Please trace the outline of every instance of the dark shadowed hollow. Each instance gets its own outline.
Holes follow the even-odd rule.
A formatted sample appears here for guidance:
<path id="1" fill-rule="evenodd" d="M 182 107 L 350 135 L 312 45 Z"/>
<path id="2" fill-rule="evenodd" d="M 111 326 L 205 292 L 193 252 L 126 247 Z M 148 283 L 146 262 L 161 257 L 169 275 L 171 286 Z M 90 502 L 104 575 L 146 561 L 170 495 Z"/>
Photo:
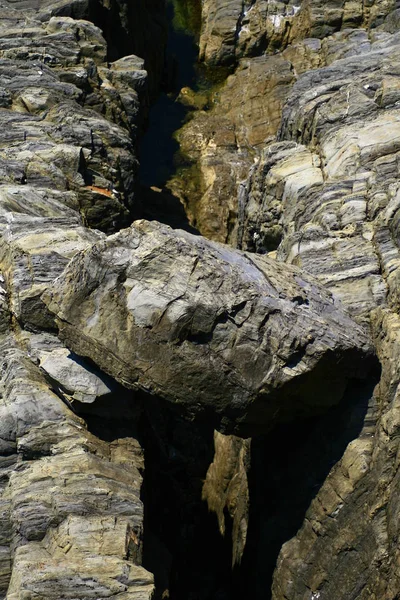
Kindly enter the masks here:
<path id="1" fill-rule="evenodd" d="M 308 508 L 334 464 L 341 458 L 348 443 L 356 438 L 369 419 L 368 408 L 375 380 L 362 385 L 358 382 L 350 385 L 341 403 L 329 410 L 325 415 L 279 426 L 268 434 L 253 439 L 251 444 L 250 495 L 250 516 L 247 543 L 241 565 L 231 569 L 231 525 L 228 515 L 226 537 L 221 536 L 215 516 L 201 499 L 202 486 L 214 454 L 213 429 L 205 423 L 187 421 L 165 401 L 143 392 L 133 393 L 118 386 L 113 394 L 92 405 L 81 405 L 80 413 L 86 420 L 89 430 L 106 441 L 131 436 L 138 437 L 145 454 L 143 498 L 145 508 L 143 565 L 155 574 L 157 589 L 155 600 L 161 600 L 163 592 L 168 588 L 170 600 L 237 600 L 250 597 L 257 600 L 269 600 L 273 572 L 282 544 L 295 535 L 303 521 Z"/>
<path id="2" fill-rule="evenodd" d="M 248 540 L 241 566 L 235 574 L 235 598 L 251 597 L 256 600 L 268 600 L 271 596 L 271 582 L 278 555 L 283 544 L 294 536 L 302 525 L 308 507 L 319 491 L 331 469 L 341 458 L 348 444 L 358 437 L 363 427 L 368 427 L 371 417 L 369 409 L 375 382 L 371 380 L 363 384 L 357 381 L 349 385 L 342 401 L 319 417 L 280 426 L 268 435 L 253 438 L 251 448 L 251 467 L 249 476 L 250 494 L 250 512 Z"/>

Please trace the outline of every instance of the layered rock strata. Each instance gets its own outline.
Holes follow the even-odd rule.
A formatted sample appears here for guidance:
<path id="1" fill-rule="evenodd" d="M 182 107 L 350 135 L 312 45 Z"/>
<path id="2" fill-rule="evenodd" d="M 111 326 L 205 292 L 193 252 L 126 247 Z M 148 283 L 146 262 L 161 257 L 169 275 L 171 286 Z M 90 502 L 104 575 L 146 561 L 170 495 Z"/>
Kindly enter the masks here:
<path id="1" fill-rule="evenodd" d="M 391 3 L 341 3 L 333 9 L 319 3 L 277 4 L 264 34 L 262 17 L 266 2 L 241 3 L 239 31 L 243 50 L 236 54 L 237 39 L 205 42 L 206 22 L 201 39 L 209 62 L 233 62 L 245 55 L 209 113 L 199 113 L 181 134 L 201 168 L 200 208 L 189 206 L 194 218 L 211 237 L 263 253 L 278 248 L 280 261 L 240 251 L 144 220 L 117 234 L 106 236 L 130 222 L 137 167 L 135 146 L 147 97 L 145 63 L 136 56 L 125 56 L 133 14 L 124 2 L 3 2 L 0 12 L 0 180 L 0 353 L 3 358 L 0 385 L 0 595 L 10 600 L 49 598 L 152 598 L 154 577 L 142 567 L 143 513 L 141 494 L 143 455 L 136 434 L 142 407 L 140 395 L 124 391 L 116 382 L 163 397 L 176 410 L 220 429 L 246 435 L 269 431 L 275 424 L 317 413 L 340 401 L 352 380 L 369 378 L 376 363 L 365 327 L 354 322 L 337 299 L 338 295 L 358 320 L 372 323 L 384 374 L 361 436 L 350 445 L 320 491 L 298 536 L 283 548 L 274 583 L 275 598 L 394 598 L 396 593 L 397 480 L 396 473 L 397 307 L 396 278 L 397 52 L 396 13 L 373 34 L 343 29 L 346 25 L 377 23 L 393 7 Z M 246 543 L 249 498 L 246 480 L 250 443 L 215 435 L 216 454 L 203 486 L 203 496 L 217 516 L 221 533 L 232 520 L 234 564 L 240 564 Z M 91 409 L 108 404 L 120 412 L 125 425 L 113 426 L 109 408 L 95 434 L 86 429 Z M 156 557 L 162 555 L 162 593 L 168 594 L 168 553 L 158 541 Z M 160 78 L 159 48 L 145 57 L 152 70 L 151 90 Z M 282 55 L 248 58 L 252 54 L 297 40 Z M 157 427 L 164 417 L 148 410 L 149 428 L 165 453 Z M 200 494 L 201 466 L 187 485 L 189 501 Z M 98 9 L 110 47 L 97 27 L 83 19 Z M 139 3 L 144 21 L 162 6 L 162 2 Z M 192 466 L 193 449 L 185 463 L 170 446 L 175 464 Z M 144 49 L 157 24 L 137 37 Z M 230 96 L 239 83 L 241 97 L 238 107 Z M 327 39 L 300 40 L 305 35 L 322 36 L 341 30 Z M 261 33 L 246 42 L 246 25 Z M 106 28 L 107 16 L 117 15 L 118 26 Z M 235 191 L 254 163 L 251 177 L 240 186 L 239 203 Z M 204 14 L 217 15 L 210 3 L 203 2 Z M 108 378 L 82 356 L 89 358 L 113 377 Z M 284 261 L 296 263 L 314 274 L 316 279 Z M 231 2 L 228 28 L 236 14 L 236 4 Z M 298 78 L 299 74 L 315 67 L 323 68 Z M 337 592 L 338 572 L 344 582 Z M 385 581 L 378 575 L 385 563 Z M 370 423 L 380 417 L 375 431 Z"/>
<path id="2" fill-rule="evenodd" d="M 286 41 L 278 37 L 272 49 L 266 43 L 258 47 L 254 37 L 254 53 L 239 52 L 235 70 L 221 87 L 212 93 L 207 109 L 195 112 L 192 119 L 177 133 L 183 155 L 194 164 L 192 169 L 178 175 L 168 185 L 186 206 L 191 223 L 209 238 L 235 245 L 241 244 L 241 231 L 237 229 L 237 221 L 242 219 L 242 184 L 255 162 L 261 164 L 265 161 L 264 148 L 277 138 L 283 108 L 295 82 L 302 73 L 332 64 L 336 60 L 372 52 L 370 63 L 373 72 L 374 52 L 387 46 L 396 44 L 393 33 L 396 29 L 396 6 L 394 2 L 350 3 L 323 4 L 316 2 L 298 3 L 296 13 L 286 19 L 281 15 L 295 8 L 289 3 L 256 2 L 247 7 L 242 3 L 237 3 L 237 9 L 246 13 L 246 17 L 258 20 L 258 30 L 268 37 L 268 28 L 272 25 L 271 20 L 278 19 Z M 210 19 L 210 31 L 218 32 L 218 16 L 234 10 L 236 4 L 216 1 L 203 4 L 204 19 Z M 269 233 L 273 238 L 272 242 L 279 240 L 279 230 Z M 203 38 L 208 40 L 208 26 L 203 24 Z M 262 7 L 266 14 L 260 19 L 258 10 Z M 365 29 L 356 29 L 360 26 L 371 27 L 370 33 Z M 387 62 L 393 60 L 387 56 Z"/>
<path id="3" fill-rule="evenodd" d="M 110 424 L 106 442 L 87 431 L 86 423 L 76 414 L 82 402 L 92 402 L 98 397 L 120 395 L 95 368 L 74 357 L 51 332 L 55 322 L 39 297 L 77 252 L 105 236 L 87 224 L 110 232 L 128 222 L 133 201 L 137 160 L 133 149 L 147 77 L 142 60 L 133 55 L 106 64 L 107 46 L 100 30 L 88 21 L 41 13 L 37 6 L 4 2 L 0 10 L 0 85 L 1 89 L 0 190 L 1 335 L 0 428 L 1 467 L 0 596 L 12 599 L 31 598 L 113 597 L 145 599 L 153 597 L 153 576 L 142 567 L 143 505 L 140 498 L 144 455 L 135 437 L 134 423 L 141 403 L 131 410 L 132 434 L 119 440 Z"/>
<path id="4" fill-rule="evenodd" d="M 398 503 L 396 420 L 398 376 L 397 370 L 398 314 L 397 164 L 398 142 L 397 69 L 399 46 L 396 11 L 376 30 L 342 32 L 324 40 L 318 51 L 320 68 L 301 74 L 286 103 L 276 139 L 264 147 L 259 161 L 242 187 L 239 197 L 239 243 L 245 248 L 262 253 L 277 250 L 278 259 L 301 267 L 314 275 L 340 298 L 357 320 L 371 322 L 375 342 L 383 369 L 381 382 L 375 391 L 364 426 L 359 437 L 350 444 L 311 504 L 302 527 L 295 538 L 283 546 L 273 584 L 273 600 L 307 598 L 346 599 L 395 598 L 399 588 L 395 544 Z"/>
<path id="5" fill-rule="evenodd" d="M 286 0 L 282 2 L 259 0 L 235 0 L 229 2 L 225 0 L 205 0 L 202 4 L 202 28 L 200 42 L 200 58 L 210 65 L 234 64 L 241 58 L 248 56 L 257 56 L 265 52 L 281 51 L 288 45 L 305 38 L 325 38 L 336 31 L 361 26 L 368 28 L 379 26 L 386 15 L 397 8 L 395 0 L 382 0 L 363 2 L 359 0 L 354 1 L 340 0 L 332 3 L 319 0 Z"/>
<path id="6" fill-rule="evenodd" d="M 277 251 L 278 259 L 304 268 L 339 297 L 357 320 L 371 323 L 383 370 L 381 383 L 372 399 L 360 437 L 352 442 L 311 505 L 299 534 L 283 548 L 274 581 L 273 599 L 395 598 L 399 588 L 396 563 L 397 473 L 397 424 L 398 241 L 397 228 L 398 198 L 398 99 L 399 13 L 396 3 L 299 3 L 295 10 L 290 3 L 228 3 L 212 1 L 204 3 L 201 58 L 210 64 L 237 64 L 237 69 L 214 95 L 210 110 L 198 112 L 179 134 L 182 149 L 196 165 L 186 178 L 194 182 L 195 195 L 182 192 L 182 184 L 174 182 L 173 187 L 187 204 L 192 222 L 208 237 L 263 254 Z M 246 478 L 240 458 L 244 447 L 226 439 L 223 446 L 231 448 L 228 462 L 218 451 L 205 488 L 211 487 L 213 498 L 221 494 Z M 270 93 L 272 77 L 252 77 L 261 61 L 263 73 L 279 64 L 282 86 Z M 228 478 L 215 485 L 216 475 L 229 465 L 235 465 Z M 261 135 L 255 143 L 250 141 L 253 126 L 257 124 Z M 209 503 L 219 517 L 225 506 Z M 239 506 L 237 518 L 247 512 Z M 271 57 L 273 48 L 281 52 Z"/>

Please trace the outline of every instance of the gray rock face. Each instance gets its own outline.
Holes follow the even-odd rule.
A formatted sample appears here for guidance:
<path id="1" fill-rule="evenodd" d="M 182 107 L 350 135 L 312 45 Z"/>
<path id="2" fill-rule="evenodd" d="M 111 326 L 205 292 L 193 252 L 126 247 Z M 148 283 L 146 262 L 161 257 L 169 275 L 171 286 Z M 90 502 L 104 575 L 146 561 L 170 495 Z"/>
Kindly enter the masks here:
<path id="1" fill-rule="evenodd" d="M 134 436 L 119 440 L 109 424 L 108 442 L 88 432 L 86 423 L 75 414 L 70 404 L 94 399 L 110 391 L 93 369 L 69 360 L 69 352 L 54 335 L 42 331 L 54 328 L 53 317 L 39 298 L 76 252 L 105 237 L 105 233 L 85 227 L 89 224 L 110 232 L 127 222 L 132 204 L 137 161 L 134 151 L 135 135 L 141 119 L 141 105 L 147 77 L 142 60 L 132 55 L 106 64 L 107 46 L 100 30 L 88 21 L 38 12 L 38 2 L 4 2 L 0 9 L 0 269 L 0 358 L 0 597 L 15 600 L 25 598 L 100 598 L 107 597 L 151 599 L 154 587 L 152 575 L 142 567 L 143 504 L 140 500 L 143 464 L 143 452 Z"/>
<path id="2" fill-rule="evenodd" d="M 375 72 L 374 53 L 386 44 L 395 45 L 395 36 L 388 35 L 395 27 L 397 13 L 389 13 L 396 7 L 394 2 L 352 2 L 322 3 L 318 2 L 276 3 L 258 1 L 249 5 L 237 6 L 238 11 L 236 43 L 248 36 L 254 41 L 254 51 L 241 51 L 239 46 L 230 46 L 230 60 L 238 66 L 218 92 L 213 95 L 209 110 L 197 112 L 178 134 L 181 150 L 195 166 L 171 184 L 171 189 L 182 199 L 192 223 L 206 237 L 234 245 L 241 244 L 240 233 L 236 227 L 242 208 L 241 194 L 242 182 L 248 179 L 248 171 L 259 161 L 260 172 L 265 159 L 263 149 L 276 139 L 284 105 L 297 78 L 302 74 L 332 64 L 334 60 L 360 56 L 372 52 L 370 59 L 371 73 Z M 225 57 L 226 47 L 219 37 L 221 23 L 226 21 L 224 15 L 233 11 L 236 3 L 214 1 L 203 3 L 205 19 L 210 19 L 203 27 L 201 46 L 204 58 L 210 48 L 209 64 L 218 64 L 220 51 Z M 279 243 L 279 228 L 265 233 L 267 247 Z M 256 24 L 253 37 L 251 24 L 241 25 L 240 11 Z M 386 103 L 395 98 L 396 91 L 385 89 Z M 256 46 L 257 30 L 267 38 Z M 360 90 L 361 103 L 366 112 L 365 91 Z M 232 37 L 232 27 L 225 24 L 221 29 Z M 370 34 L 364 29 L 353 29 L 360 26 L 375 27 Z M 276 32 L 269 37 L 269 26 Z M 249 223 L 252 235 L 257 230 Z M 265 14 L 260 17 L 262 6 Z M 247 241 L 251 250 L 255 247 Z M 352 96 L 356 105 L 354 90 Z"/>
<path id="3" fill-rule="evenodd" d="M 93 361 L 128 388 L 145 390 L 169 400 L 175 410 L 241 436 L 267 431 L 276 424 L 319 413 L 340 400 L 349 382 L 369 377 L 377 363 L 367 332 L 343 309 L 338 296 L 359 321 L 371 323 L 383 373 L 360 437 L 351 443 L 317 495 L 297 536 L 283 547 L 274 581 L 274 599 L 393 600 L 400 589 L 397 575 L 398 499 L 398 242 L 398 40 L 396 11 L 373 32 L 347 27 L 378 25 L 395 5 L 391 0 L 374 2 L 203 2 L 202 58 L 209 64 L 240 64 L 216 96 L 211 110 L 198 113 L 179 136 L 198 163 L 201 182 L 192 217 L 211 238 L 241 244 L 245 253 L 153 223 L 139 222 L 116 235 L 106 236 L 129 223 L 138 163 L 134 149 L 147 107 L 147 88 L 153 91 L 160 80 L 164 42 L 163 1 L 16 0 L 0 6 L 0 595 L 13 600 L 109 598 L 151 600 L 154 589 L 152 575 L 142 567 L 143 509 L 141 498 L 143 452 L 134 435 L 142 402 L 130 391 L 125 427 L 114 429 L 103 399 L 118 403 L 106 376 L 71 355 L 69 348 Z M 239 565 L 246 543 L 249 495 L 246 477 L 250 459 L 250 442 L 217 433 L 216 455 L 205 479 L 202 496 L 217 515 L 221 533 L 233 523 L 233 562 Z M 77 413 L 89 415 L 97 404 L 103 408 L 101 438 L 90 432 Z M 170 554 L 156 541 L 164 561 L 162 590 L 168 593 Z M 203 473 L 196 471 L 195 489 L 200 503 Z M 97 10 L 104 32 L 87 21 Z M 173 458 L 184 453 L 181 430 Z M 186 469 L 197 459 L 195 437 Z M 278 260 L 252 253 L 278 250 Z M 56 323 L 68 350 L 54 334 Z M 275 56 L 262 54 L 278 48 L 286 50 Z"/>
<path id="4" fill-rule="evenodd" d="M 142 466 L 139 443 L 129 438 L 111 443 L 101 441 L 87 431 L 85 423 L 71 412 L 49 387 L 40 371 L 20 347 L 21 343 L 9 336 L 1 340 L 2 369 L 0 410 L 1 414 L 0 438 L 1 452 L 1 532 L 0 593 L 7 593 L 7 598 L 22 598 L 29 593 L 48 598 L 69 597 L 78 590 L 81 597 L 105 597 L 111 593 L 126 594 L 133 598 L 150 598 L 152 593 L 152 577 L 140 565 L 143 508 L 140 499 L 141 476 L 138 469 Z M 14 567 L 10 583 L 11 563 Z"/>
<path id="5" fill-rule="evenodd" d="M 138 221 L 130 228 L 99 243 L 74 258 L 44 298 L 49 310 L 56 314 L 61 338 L 78 354 L 89 357 L 104 370 L 126 386 L 143 388 L 181 405 L 193 414 L 203 411 L 216 414 L 222 426 L 245 431 L 248 426 L 265 428 L 293 413 L 301 415 L 336 402 L 341 398 L 349 378 L 365 377 L 374 361 L 365 332 L 350 320 L 329 294 L 298 271 L 266 258 L 241 253 L 192 235 L 153 223 Z"/>
<path id="6" fill-rule="evenodd" d="M 399 37 L 379 30 L 372 45 L 369 41 L 357 55 L 337 60 L 332 56 L 330 66 L 304 74 L 299 78 L 285 107 L 277 143 L 266 146 L 247 183 L 241 187 L 239 237 L 241 248 L 262 252 L 275 250 L 282 240 L 278 253 L 281 259 L 300 266 L 313 273 L 343 300 L 354 315 L 367 319 L 372 308 L 385 304 L 389 292 L 390 302 L 394 302 L 395 287 L 387 282 L 396 276 L 397 178 L 396 162 L 398 138 L 397 126 L 396 79 L 391 73 L 398 63 Z"/>
<path id="7" fill-rule="evenodd" d="M 12 6 L 6 3 L 0 12 L 0 86 L 2 91 L 0 157 L 1 192 L 0 227 L 2 231 L 0 245 L 1 265 L 13 315 L 22 322 L 34 327 L 52 328 L 52 321 L 40 301 L 40 296 L 48 283 L 60 273 L 74 253 L 99 239 L 100 232 L 86 230 L 85 225 L 95 226 L 107 231 L 114 230 L 127 222 L 132 205 L 137 161 L 133 149 L 133 143 L 140 118 L 140 101 L 147 77 L 142 60 L 131 55 L 106 66 L 106 43 L 99 29 L 87 21 L 58 16 L 42 22 L 43 17 L 19 3 Z"/>
<path id="8" fill-rule="evenodd" d="M 203 20 L 200 44 L 200 58 L 212 65 L 219 64 L 233 64 L 239 59 L 245 56 L 258 56 L 267 50 L 271 52 L 284 49 L 288 44 L 307 37 L 324 38 L 341 29 L 353 28 L 359 26 L 378 26 L 385 16 L 397 8 L 395 0 L 380 0 L 369 2 L 340 0 L 335 2 L 324 2 L 320 0 L 286 0 L 279 2 L 275 0 L 236 1 L 216 0 L 204 0 L 202 4 L 203 12 Z"/>
<path id="9" fill-rule="evenodd" d="M 358 600 L 395 598 L 399 588 L 395 539 L 399 512 L 397 466 L 398 442 L 398 280 L 398 100 L 397 79 L 399 42 L 395 13 L 374 31 L 343 31 L 312 45 L 315 60 L 310 58 L 310 42 L 294 46 L 283 53 L 302 72 L 285 105 L 277 137 L 265 146 L 247 181 L 241 187 L 239 210 L 239 241 L 244 249 L 263 253 L 277 250 L 278 259 L 305 269 L 333 292 L 359 321 L 369 321 L 382 367 L 381 381 L 369 403 L 369 408 L 360 436 L 349 444 L 341 460 L 335 465 L 310 506 L 299 533 L 283 546 L 274 578 L 272 598 L 344 600 L 354 597 Z"/>
<path id="10" fill-rule="evenodd" d="M 118 61 L 108 68 L 105 62 L 107 47 L 99 29 L 87 21 L 75 21 L 68 17 L 54 17 L 44 24 L 29 15 L 29 29 L 23 12 L 10 9 L 7 20 L 2 16 L 0 35 L 0 50 L 2 98 L 2 151 L 0 156 L 2 183 L 19 183 L 75 193 L 76 203 L 88 224 L 107 230 L 125 223 L 133 200 L 133 188 L 137 162 L 134 156 L 131 135 L 135 133 L 139 116 L 139 93 L 145 84 L 146 74 L 139 59 Z M 125 129 L 112 123 L 113 118 L 124 125 Z"/>
<path id="11" fill-rule="evenodd" d="M 72 399 L 85 403 L 93 403 L 98 397 L 112 393 L 111 387 L 97 374 L 91 371 L 85 366 L 65 348 L 57 348 L 49 352 L 43 352 L 40 357 L 40 366 L 52 380 L 56 381 L 63 389 L 72 394 Z"/>

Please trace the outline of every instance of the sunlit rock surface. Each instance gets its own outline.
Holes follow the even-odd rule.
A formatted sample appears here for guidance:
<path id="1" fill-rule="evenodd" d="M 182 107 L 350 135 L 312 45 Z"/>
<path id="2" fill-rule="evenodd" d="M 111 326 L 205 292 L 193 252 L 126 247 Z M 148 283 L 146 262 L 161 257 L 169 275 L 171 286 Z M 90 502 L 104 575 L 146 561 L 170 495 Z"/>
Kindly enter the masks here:
<path id="1" fill-rule="evenodd" d="M 169 188 L 182 199 L 192 224 L 213 241 L 142 220 L 129 227 L 136 204 L 138 147 L 149 104 L 163 82 L 166 35 L 164 1 L 18 1 L 0 6 L 0 597 L 12 600 L 109 598 L 151 600 L 156 579 L 156 598 L 175 594 L 181 576 L 181 598 L 233 597 L 232 568 L 246 582 L 246 549 L 257 548 L 256 566 L 263 571 L 263 537 L 248 539 L 277 512 L 280 524 L 310 484 L 314 497 L 299 531 L 281 550 L 273 583 L 273 600 L 394 600 L 398 592 L 398 354 L 398 190 L 399 14 L 395 2 L 204 2 L 199 58 L 208 65 L 230 66 L 232 74 L 211 91 L 194 97 L 192 117 L 177 135 L 183 155 L 194 163 L 189 179 L 178 173 Z M 306 440 L 318 440 L 319 415 L 334 405 L 338 411 L 366 406 L 364 421 L 323 466 L 324 484 L 315 477 L 320 447 Z M 247 437 L 262 433 L 281 444 L 279 457 L 294 488 L 270 498 L 282 475 L 274 472 L 275 447 L 266 458 L 251 440 L 212 432 L 213 428 Z M 371 399 L 369 389 L 379 373 L 368 330 L 370 326 L 383 373 Z M 266 477 L 272 478 L 260 492 L 251 524 L 255 482 Z M 294 441 L 272 438 L 292 422 Z M 144 440 L 150 473 L 143 489 Z M 269 597 L 269 585 L 259 578 L 258 595 Z M 143 497 L 150 516 L 144 521 Z"/>
<path id="2" fill-rule="evenodd" d="M 65 16 L 40 13 L 40 3 L 4 2 L 0 9 L 0 121 L 0 247 L 1 281 L 0 323 L 1 372 L 0 377 L 0 596 L 15 600 L 25 598 L 97 598 L 108 597 L 150 599 L 153 593 L 153 576 L 142 567 L 143 521 L 142 486 L 143 454 L 132 427 L 131 437 L 119 440 L 110 423 L 104 441 L 88 431 L 85 421 L 78 416 L 79 405 L 104 395 L 115 396 L 115 389 L 109 389 L 95 367 L 79 363 L 65 364 L 71 354 L 54 335 L 54 321 L 39 297 L 78 251 L 106 236 L 88 225 L 110 232 L 129 222 L 138 162 L 134 150 L 147 76 L 141 59 L 132 56 L 106 63 L 107 46 L 101 31 L 89 21 L 71 19 L 64 1 Z M 79 17 L 88 16 L 83 9 Z"/>
<path id="3" fill-rule="evenodd" d="M 286 103 L 276 139 L 265 146 L 247 181 L 243 183 L 239 196 L 239 243 L 243 248 L 262 253 L 277 250 L 278 259 L 299 266 L 315 276 L 333 292 L 359 321 L 370 321 L 382 369 L 382 380 L 375 390 L 361 435 L 348 446 L 341 461 L 336 464 L 308 510 L 304 523 L 296 537 L 283 546 L 274 578 L 273 600 L 306 598 L 347 599 L 394 598 L 398 590 L 397 553 L 394 543 L 398 510 L 397 445 L 398 329 L 398 168 L 397 161 L 399 148 L 397 78 L 399 47 L 397 12 L 389 15 L 382 25 L 371 31 L 342 32 L 322 41 L 315 70 L 303 70 Z"/>
<path id="4" fill-rule="evenodd" d="M 300 271 L 264 257 L 242 253 L 181 231 L 154 223 L 137 221 L 128 229 L 94 245 L 91 249 L 76 256 L 44 297 L 48 309 L 56 315 L 61 338 L 78 354 L 88 357 L 125 386 L 142 388 L 179 404 L 193 414 L 203 411 L 217 416 L 219 422 L 229 428 L 268 428 L 276 421 L 312 411 L 319 405 L 328 406 L 341 398 L 349 378 L 366 377 L 374 362 L 366 335 L 313 279 L 304 278 Z"/>

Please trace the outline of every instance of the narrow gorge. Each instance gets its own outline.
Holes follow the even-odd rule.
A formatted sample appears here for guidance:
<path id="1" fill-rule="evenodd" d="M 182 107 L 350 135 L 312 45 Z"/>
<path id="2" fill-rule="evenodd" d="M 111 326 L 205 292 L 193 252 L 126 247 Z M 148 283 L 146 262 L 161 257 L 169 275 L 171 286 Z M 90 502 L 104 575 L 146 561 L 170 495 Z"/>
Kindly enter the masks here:
<path id="1" fill-rule="evenodd" d="M 400 262 L 400 4 L 393 0 L 83 0 L 0 0 L 0 600 L 242 600 L 400 600 L 399 546 L 400 314 L 397 285 Z"/>

